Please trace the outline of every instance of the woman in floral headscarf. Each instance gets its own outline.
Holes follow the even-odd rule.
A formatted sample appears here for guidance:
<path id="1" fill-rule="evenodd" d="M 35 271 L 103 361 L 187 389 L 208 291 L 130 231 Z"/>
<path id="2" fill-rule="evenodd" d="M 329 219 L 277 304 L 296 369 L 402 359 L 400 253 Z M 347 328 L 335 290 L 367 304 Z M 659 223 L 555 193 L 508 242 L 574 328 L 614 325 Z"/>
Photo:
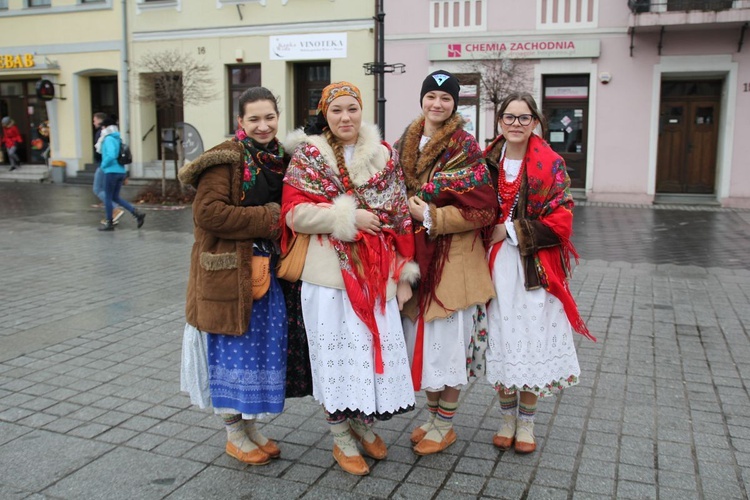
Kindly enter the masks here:
<path id="1" fill-rule="evenodd" d="M 307 332 L 313 376 L 313 396 L 322 404 L 334 440 L 333 455 L 342 469 L 351 474 L 362 475 L 370 472 L 357 447 L 357 440 L 369 457 L 380 460 L 386 457 L 387 451 L 384 441 L 372 431 L 373 421 L 411 410 L 415 405 L 399 309 L 411 295 L 411 284 L 418 276 L 418 266 L 413 262 L 414 242 L 402 172 L 390 147 L 381 141 L 376 127 L 362 123 L 362 101 L 359 89 L 349 82 L 337 82 L 326 87 L 319 102 L 317 120 L 302 131 L 296 132 L 285 141 L 294 152 L 284 182 L 282 214 L 287 225 L 282 240 L 282 251 L 295 232 L 312 235 L 302 273 L 302 309 Z"/>
<path id="2" fill-rule="evenodd" d="M 284 408 L 287 340 L 287 319 L 284 295 L 274 274 L 273 265 L 279 222 L 282 181 L 289 158 L 276 137 L 279 113 L 276 98 L 267 88 L 253 87 L 240 94 L 238 127 L 234 138 L 218 145 L 183 167 L 179 173 L 179 180 L 198 189 L 193 203 L 194 237 L 188 285 L 181 379 L 181 388 L 190 394 L 192 402 L 202 408 L 211 406 L 222 418 L 227 431 L 226 453 L 240 461 L 252 465 L 264 465 L 281 454 L 275 442 L 262 435 L 255 425 L 256 418 L 280 413 Z M 262 272 L 250 264 L 256 256 L 260 260 L 271 255 L 269 284 L 266 293 L 254 300 L 253 284 Z"/>

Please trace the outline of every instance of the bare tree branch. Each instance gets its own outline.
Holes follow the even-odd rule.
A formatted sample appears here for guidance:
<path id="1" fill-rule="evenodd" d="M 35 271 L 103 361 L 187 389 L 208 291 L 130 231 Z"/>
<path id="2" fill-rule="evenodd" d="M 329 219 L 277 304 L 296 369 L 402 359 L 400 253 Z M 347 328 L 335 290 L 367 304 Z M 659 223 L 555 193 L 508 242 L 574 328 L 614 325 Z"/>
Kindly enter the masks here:
<path id="1" fill-rule="evenodd" d="M 201 104 L 212 100 L 217 97 L 210 66 L 199 61 L 189 54 L 178 50 L 165 50 L 159 52 L 147 53 L 139 60 L 137 65 L 141 70 L 142 79 L 138 90 L 134 94 L 134 98 L 140 102 L 152 102 L 160 109 L 179 107 L 188 104 Z"/>
<path id="2" fill-rule="evenodd" d="M 531 66 L 525 61 L 505 58 L 503 53 L 497 52 L 486 59 L 470 61 L 466 65 L 466 70 L 479 75 L 480 83 L 480 104 L 486 109 L 493 110 L 494 128 L 495 137 L 499 134 L 499 107 L 506 96 L 512 92 L 523 91 L 530 91 L 532 87 Z"/>

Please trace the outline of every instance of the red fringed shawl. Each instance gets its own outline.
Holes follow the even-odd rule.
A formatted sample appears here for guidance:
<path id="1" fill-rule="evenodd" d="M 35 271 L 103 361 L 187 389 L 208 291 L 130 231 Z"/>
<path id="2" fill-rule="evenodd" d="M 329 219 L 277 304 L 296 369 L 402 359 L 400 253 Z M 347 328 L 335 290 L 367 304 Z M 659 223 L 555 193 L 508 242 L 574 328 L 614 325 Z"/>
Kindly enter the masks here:
<path id="1" fill-rule="evenodd" d="M 414 240 L 406 196 L 403 174 L 392 154 L 384 169 L 377 173 L 361 186 L 356 186 L 348 192 L 343 185 L 337 166 L 328 164 L 318 148 L 306 142 L 294 154 L 287 170 L 283 191 L 281 221 L 286 221 L 286 214 L 302 203 L 331 203 L 338 197 L 344 195 L 354 196 L 358 208 L 367 209 L 379 217 L 382 225 L 380 234 L 374 235 L 359 232 L 354 242 L 344 242 L 328 235 L 331 244 L 337 253 L 347 294 L 356 314 L 367 326 L 373 335 L 376 373 L 383 374 L 383 364 L 379 330 L 375 318 L 375 308 L 379 305 L 381 312 L 385 312 L 386 294 L 391 268 L 397 253 L 405 258 L 400 266 L 414 257 Z M 286 250 L 293 232 L 284 224 L 281 242 L 282 250 Z M 397 267 L 395 275 L 396 280 L 402 268 Z M 389 145 L 382 143 L 392 152 Z"/>
<path id="2" fill-rule="evenodd" d="M 539 136 L 532 134 L 529 141 L 522 171 L 525 166 L 527 191 L 520 196 L 526 196 L 526 213 L 521 217 L 539 220 L 553 231 L 559 238 L 561 246 L 541 249 L 532 257 L 543 287 L 562 302 L 567 317 L 575 331 L 594 341 L 597 339 L 592 336 L 580 314 L 568 285 L 568 277 L 570 273 L 570 258 L 574 257 L 578 263 L 578 255 L 571 240 L 573 220 L 573 199 L 569 189 L 570 181 L 563 159 Z M 491 249 L 490 260 L 490 268 L 494 268 L 494 260 L 501 246 L 502 242 Z M 485 154 L 489 153 L 502 138 L 500 135 L 486 150 Z M 504 213 L 501 217 L 505 220 Z"/>

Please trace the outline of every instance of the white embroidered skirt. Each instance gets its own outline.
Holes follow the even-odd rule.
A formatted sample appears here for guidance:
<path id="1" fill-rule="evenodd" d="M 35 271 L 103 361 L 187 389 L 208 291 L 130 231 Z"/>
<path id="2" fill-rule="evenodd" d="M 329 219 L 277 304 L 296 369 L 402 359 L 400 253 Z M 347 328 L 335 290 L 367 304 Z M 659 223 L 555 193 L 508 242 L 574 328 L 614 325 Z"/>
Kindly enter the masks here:
<path id="1" fill-rule="evenodd" d="M 559 300 L 542 288 L 526 291 L 524 284 L 524 270 L 517 247 L 504 243 L 498 253 L 493 268 L 493 279 L 497 296 L 488 305 L 488 330 L 489 344 L 486 354 L 486 376 L 489 383 L 509 389 L 527 390 L 541 396 L 552 394 L 552 389 L 565 387 L 576 384 L 580 373 L 571 325 Z"/>
<path id="2" fill-rule="evenodd" d="M 372 334 L 354 311 L 345 290 L 334 289 L 303 282 L 301 290 L 302 309 L 308 340 L 313 382 L 313 397 L 322 404 L 329 413 L 346 410 L 359 411 L 367 415 L 395 413 L 413 406 L 415 402 L 405 342 L 396 298 L 387 301 L 384 315 L 376 308 L 375 315 L 380 334 L 384 373 L 379 375 L 375 373 L 375 360 Z"/>
<path id="3" fill-rule="evenodd" d="M 467 309 L 457 311 L 443 319 L 436 319 L 426 323 L 424 329 L 422 379 L 420 390 L 435 392 L 441 391 L 446 387 L 460 387 L 468 383 L 467 360 L 472 359 L 473 347 L 472 339 L 475 332 L 475 317 L 476 305 Z M 403 322 L 411 364 L 413 362 L 417 331 L 417 322 L 413 322 L 408 318 L 404 318 Z"/>

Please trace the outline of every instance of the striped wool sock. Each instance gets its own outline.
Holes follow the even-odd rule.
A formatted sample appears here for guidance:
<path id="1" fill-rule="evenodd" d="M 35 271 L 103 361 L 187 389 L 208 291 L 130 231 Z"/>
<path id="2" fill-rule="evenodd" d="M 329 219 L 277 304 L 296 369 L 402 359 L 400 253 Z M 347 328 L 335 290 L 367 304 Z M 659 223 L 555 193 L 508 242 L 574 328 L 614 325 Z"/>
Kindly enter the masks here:
<path id="1" fill-rule="evenodd" d="M 241 414 L 220 414 L 227 431 L 227 440 L 243 452 L 248 452 L 257 448 L 257 445 L 246 435 Z"/>
<path id="2" fill-rule="evenodd" d="M 518 405 L 518 400 L 517 393 L 513 393 L 512 395 L 508 395 L 503 391 L 498 391 L 498 397 L 500 405 L 500 415 L 502 416 L 509 415 L 516 416 Z"/>
<path id="3" fill-rule="evenodd" d="M 518 411 L 518 419 L 524 421 L 533 423 L 537 408 L 537 404 L 536 402 L 532 405 L 526 404 L 520 401 Z"/>
<path id="4" fill-rule="evenodd" d="M 447 402 L 441 399 L 438 401 L 438 406 L 435 423 L 437 424 L 441 424 L 445 427 L 451 426 L 453 418 L 459 405 L 458 402 Z"/>

